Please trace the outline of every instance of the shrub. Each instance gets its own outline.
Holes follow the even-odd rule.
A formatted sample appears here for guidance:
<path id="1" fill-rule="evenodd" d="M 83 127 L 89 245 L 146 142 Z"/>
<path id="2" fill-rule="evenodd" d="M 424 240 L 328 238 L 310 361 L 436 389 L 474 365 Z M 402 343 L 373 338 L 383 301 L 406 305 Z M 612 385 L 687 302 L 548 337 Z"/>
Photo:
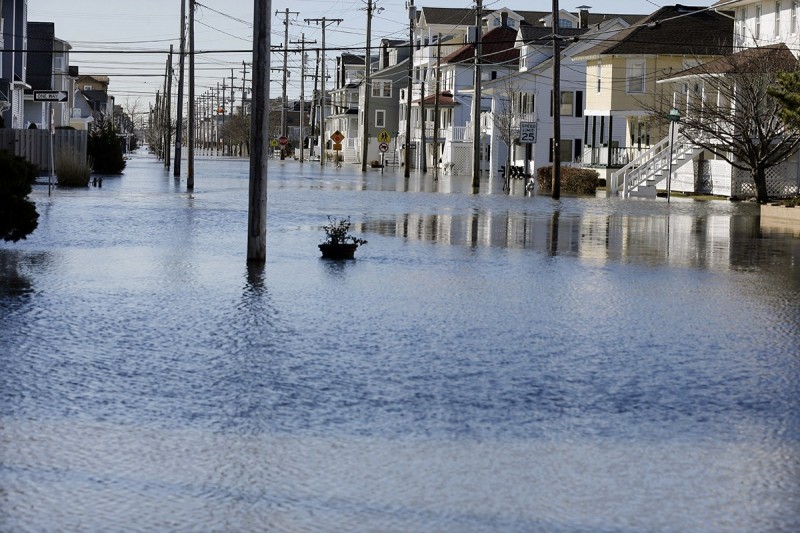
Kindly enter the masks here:
<path id="1" fill-rule="evenodd" d="M 576 194 L 595 194 L 597 188 L 599 184 L 599 173 L 593 170 L 575 167 L 569 167 L 561 166 L 561 191 Z M 536 178 L 537 184 L 540 190 L 551 190 L 552 186 L 552 166 L 540 167 L 536 172 Z"/>
<path id="2" fill-rule="evenodd" d="M 120 174 L 124 170 L 126 163 L 123 156 L 123 149 L 114 124 L 107 118 L 96 121 L 88 137 L 88 155 L 93 164 L 93 168 L 94 172 L 102 174 Z"/>
<path id="3" fill-rule="evenodd" d="M 91 167 L 89 163 L 81 161 L 79 157 L 74 154 L 66 153 L 60 153 L 55 166 L 55 171 L 57 178 L 57 185 L 65 187 L 84 187 L 88 186 L 91 172 Z"/>
<path id="4" fill-rule="evenodd" d="M 0 150 L 0 238 L 6 241 L 17 241 L 25 238 L 35 230 L 38 224 L 38 214 L 34 203 L 27 198 L 31 191 L 37 175 L 36 167 L 23 158 L 4 151 Z"/>

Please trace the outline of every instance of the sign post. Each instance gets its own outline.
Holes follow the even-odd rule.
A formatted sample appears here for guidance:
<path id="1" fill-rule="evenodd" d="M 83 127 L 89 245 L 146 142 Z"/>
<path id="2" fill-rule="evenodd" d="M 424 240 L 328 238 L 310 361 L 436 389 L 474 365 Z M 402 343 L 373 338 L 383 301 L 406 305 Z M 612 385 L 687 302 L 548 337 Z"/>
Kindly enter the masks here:
<path id="1" fill-rule="evenodd" d="M 344 140 L 345 136 L 341 131 L 337 130 L 329 137 L 333 142 L 333 149 L 336 153 L 335 157 L 336 159 L 336 164 L 337 168 L 341 166 L 340 161 L 340 152 L 342 148 L 341 142 Z"/>

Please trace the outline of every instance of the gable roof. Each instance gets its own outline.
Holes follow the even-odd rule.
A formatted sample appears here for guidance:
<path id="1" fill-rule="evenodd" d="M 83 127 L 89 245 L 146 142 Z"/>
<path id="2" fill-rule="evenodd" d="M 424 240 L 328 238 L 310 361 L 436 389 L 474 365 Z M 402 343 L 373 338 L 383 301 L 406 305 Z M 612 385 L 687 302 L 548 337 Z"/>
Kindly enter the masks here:
<path id="1" fill-rule="evenodd" d="M 581 57 L 604 55 L 686 54 L 697 55 L 725 55 L 732 52 L 733 20 L 729 16 L 701 7 L 676 5 L 663 7 L 613 37 L 582 53 Z"/>
<path id="2" fill-rule="evenodd" d="M 667 78 L 658 81 L 660 83 L 698 76 L 721 75 L 735 74 L 740 75 L 755 73 L 769 72 L 778 70 L 785 71 L 797 70 L 800 65 L 791 50 L 783 43 L 761 47 L 745 49 L 737 53 L 722 57 L 677 73 Z"/>
<path id="3" fill-rule="evenodd" d="M 427 24 L 436 24 L 457 26 L 462 25 L 475 25 L 475 9 L 465 8 L 423 7 L 419 9 Z M 588 26 L 596 25 L 613 18 L 621 18 L 630 24 L 635 23 L 646 16 L 639 14 L 613 14 L 588 12 Z M 510 11 L 522 17 L 525 22 L 532 26 L 545 27 L 542 20 L 551 15 L 553 11 L 523 11 L 510 9 Z M 497 9 L 483 9 L 483 17 L 499 10 Z"/>
<path id="4" fill-rule="evenodd" d="M 505 63 L 519 59 L 519 49 L 514 47 L 516 40 L 517 30 L 505 26 L 501 26 L 485 34 L 481 39 L 481 48 L 482 58 L 485 63 Z M 442 63 L 458 63 L 472 60 L 475 56 L 475 47 L 474 43 L 469 43 L 442 59 Z"/>

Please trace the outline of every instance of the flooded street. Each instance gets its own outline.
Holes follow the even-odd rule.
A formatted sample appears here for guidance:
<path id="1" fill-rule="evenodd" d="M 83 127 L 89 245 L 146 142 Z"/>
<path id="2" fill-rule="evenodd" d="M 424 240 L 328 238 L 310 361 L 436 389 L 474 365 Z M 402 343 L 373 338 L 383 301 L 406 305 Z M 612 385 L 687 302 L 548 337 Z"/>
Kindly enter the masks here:
<path id="1" fill-rule="evenodd" d="M 247 161 L 199 158 L 193 193 L 142 150 L 130 160 L 124 176 L 105 178 L 102 188 L 34 190 L 40 226 L 26 241 L 0 244 L 0 531 L 530 531 L 581 532 L 684 531 L 799 531 L 800 520 L 800 237 L 760 227 L 758 205 L 718 201 L 527 197 L 519 180 L 511 197 L 484 180 L 480 194 L 471 194 L 468 177 L 402 175 L 272 160 L 269 177 L 267 262 L 263 270 L 246 266 Z M 317 248 L 328 215 L 351 217 L 354 234 L 369 241 L 350 262 L 322 261 Z"/>

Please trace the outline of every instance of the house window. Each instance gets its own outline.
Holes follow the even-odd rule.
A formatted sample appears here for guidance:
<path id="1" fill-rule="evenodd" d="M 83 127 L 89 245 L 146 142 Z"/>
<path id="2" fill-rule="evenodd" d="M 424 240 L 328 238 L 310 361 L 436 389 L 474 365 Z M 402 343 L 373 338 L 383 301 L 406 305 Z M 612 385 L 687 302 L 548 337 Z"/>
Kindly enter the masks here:
<path id="1" fill-rule="evenodd" d="M 583 91 L 578 91 L 574 92 L 570 91 L 562 91 L 561 95 L 560 112 L 561 116 L 574 116 L 579 117 L 583 116 Z M 551 89 L 550 94 L 550 116 L 553 116 L 553 92 Z"/>
<path id="2" fill-rule="evenodd" d="M 596 66 L 596 92 L 599 93 L 601 92 L 601 63 L 597 62 L 599 63 Z"/>
<path id="3" fill-rule="evenodd" d="M 747 16 L 748 14 L 747 7 L 744 7 L 739 10 L 739 18 L 737 22 L 737 34 L 742 40 L 746 37 L 747 21 Z"/>
<path id="4" fill-rule="evenodd" d="M 386 126 L 385 119 L 385 110 L 376 110 L 375 115 L 375 127 L 379 128 L 383 128 Z"/>
<path id="5" fill-rule="evenodd" d="M 520 53 L 520 70 L 524 70 L 527 69 L 527 55 L 525 49 L 522 50 L 524 51 Z"/>
<path id="6" fill-rule="evenodd" d="M 570 92 L 561 92 L 561 103 L 560 110 L 561 116 L 572 116 L 574 111 L 574 93 Z"/>
<path id="7" fill-rule="evenodd" d="M 774 30 L 774 36 L 779 38 L 780 34 L 780 30 L 781 8 L 781 1 L 779 0 L 775 2 L 775 7 Z"/>
<path id="8" fill-rule="evenodd" d="M 755 20 L 754 39 L 760 39 L 761 19 L 762 9 L 763 8 L 759 5 L 755 7 Z"/>
<path id="9" fill-rule="evenodd" d="M 640 94 L 645 92 L 645 70 L 646 62 L 643 60 L 635 60 L 628 62 L 627 70 L 627 93 L 635 93 Z"/>
<path id="10" fill-rule="evenodd" d="M 379 80 L 373 81 L 372 90 L 372 97 L 391 97 L 392 89 L 391 81 L 385 80 Z"/>
<path id="11" fill-rule="evenodd" d="M 63 70 L 64 58 L 62 57 L 54 57 L 54 71 L 59 72 Z"/>
<path id="12" fill-rule="evenodd" d="M 792 0 L 790 10 L 790 33 L 793 35 L 797 33 L 797 4 L 798 4 L 797 0 Z"/>
<path id="13" fill-rule="evenodd" d="M 573 162 L 573 139 L 561 139 L 559 146 L 560 162 Z M 553 163 L 553 138 L 550 138 L 549 158 L 549 162 Z M 578 145 L 580 146 L 580 140 L 577 140 Z M 574 154 L 579 155 L 577 150 Z"/>

